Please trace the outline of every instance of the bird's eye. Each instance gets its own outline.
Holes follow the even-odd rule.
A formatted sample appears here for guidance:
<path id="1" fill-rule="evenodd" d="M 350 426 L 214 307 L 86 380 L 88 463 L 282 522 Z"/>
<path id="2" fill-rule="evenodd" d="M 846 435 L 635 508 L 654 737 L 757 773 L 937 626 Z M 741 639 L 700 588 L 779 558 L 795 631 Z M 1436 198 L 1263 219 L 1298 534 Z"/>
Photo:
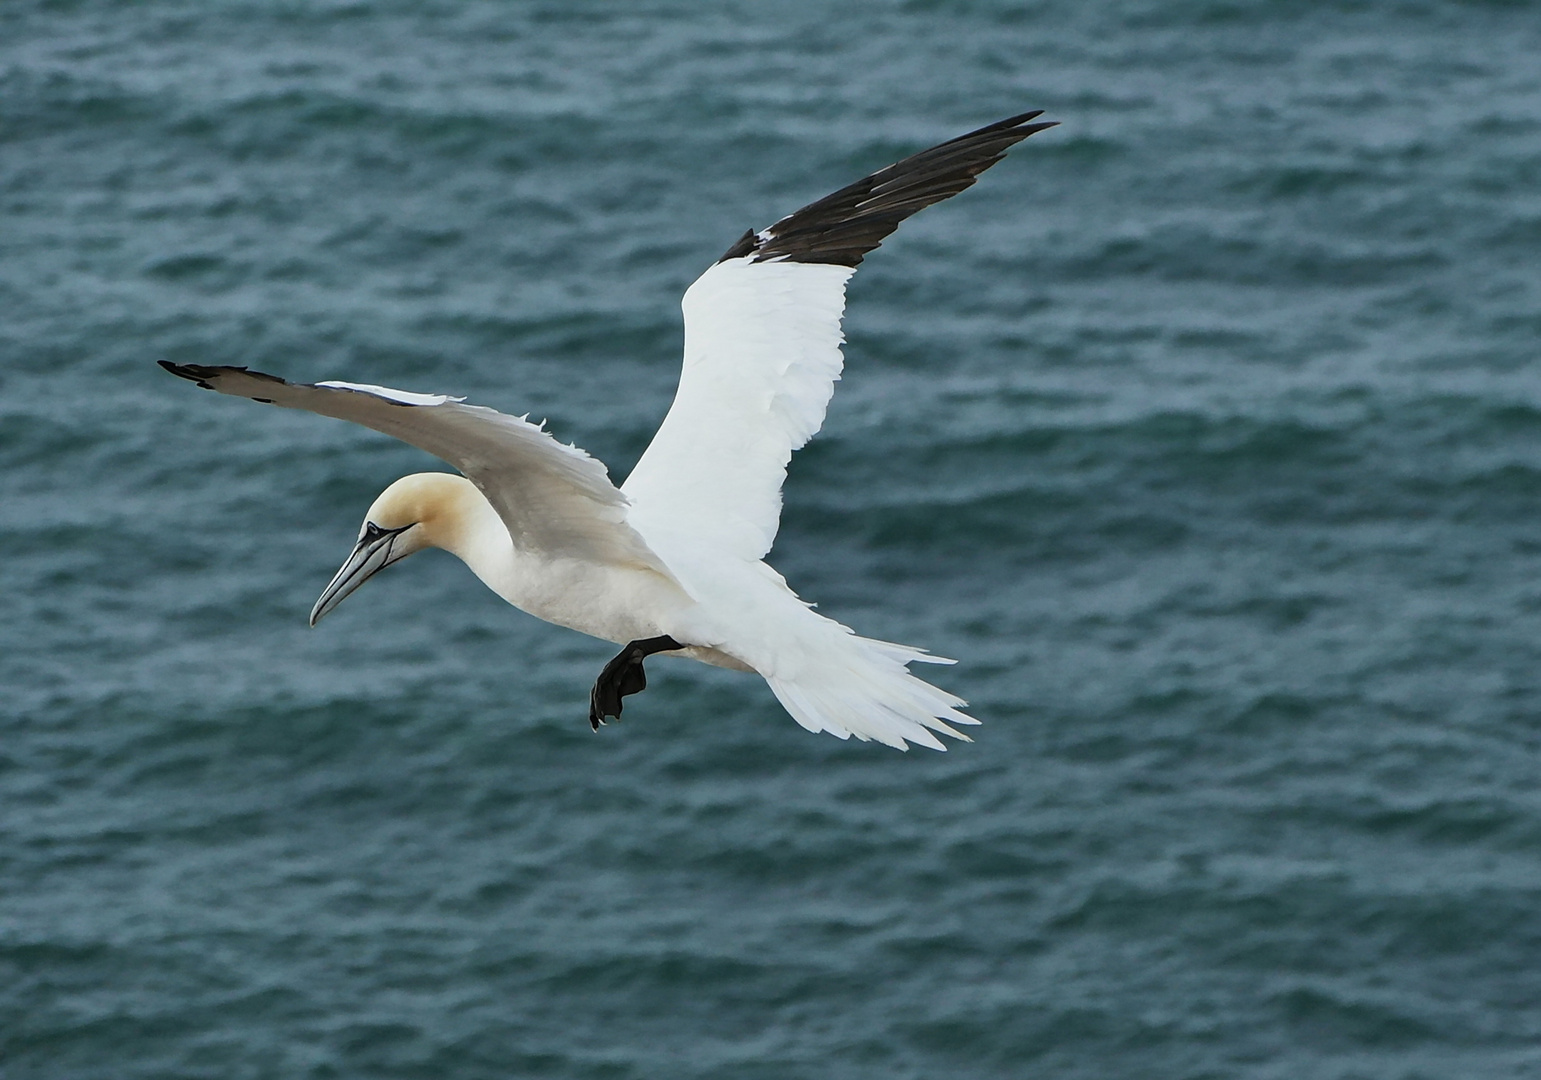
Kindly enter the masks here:
<path id="1" fill-rule="evenodd" d="M 384 530 L 372 522 L 367 522 L 364 529 L 363 538 L 371 540 L 376 539 L 384 534 Z"/>

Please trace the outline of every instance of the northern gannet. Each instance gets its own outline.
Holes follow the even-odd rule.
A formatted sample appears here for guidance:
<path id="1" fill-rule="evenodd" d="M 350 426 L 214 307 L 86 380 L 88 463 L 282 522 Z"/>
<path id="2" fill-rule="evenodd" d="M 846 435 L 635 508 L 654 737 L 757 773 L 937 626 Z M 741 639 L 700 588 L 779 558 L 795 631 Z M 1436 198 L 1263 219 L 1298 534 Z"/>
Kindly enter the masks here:
<path id="1" fill-rule="evenodd" d="M 392 483 L 371 505 L 354 548 L 311 611 L 311 626 L 379 570 L 429 546 L 453 552 L 496 594 L 535 617 L 625 646 L 602 670 L 591 693 L 590 726 L 621 716 L 623 697 L 645 689 L 644 659 L 662 651 L 761 675 L 786 710 L 804 728 L 908 749 L 907 741 L 944 751 L 935 731 L 968 741 L 948 723 L 976 724 L 960 699 L 911 675 L 909 662 L 953 663 L 917 648 L 869 639 L 813 611 L 764 560 L 778 529 L 783 479 L 791 455 L 819 430 L 843 364 L 841 323 L 847 281 L 864 258 L 908 216 L 969 187 L 1015 143 L 1055 124 L 1035 121 L 1041 110 L 1010 117 L 908 157 L 739 239 L 684 294 L 685 356 L 675 400 L 649 447 L 619 490 L 600 462 L 528 421 L 449 397 L 341 381 L 298 384 L 242 367 L 160 363 L 165 369 L 206 389 L 353 421 L 405 441 L 452 464 L 462 474 L 416 473 Z"/>

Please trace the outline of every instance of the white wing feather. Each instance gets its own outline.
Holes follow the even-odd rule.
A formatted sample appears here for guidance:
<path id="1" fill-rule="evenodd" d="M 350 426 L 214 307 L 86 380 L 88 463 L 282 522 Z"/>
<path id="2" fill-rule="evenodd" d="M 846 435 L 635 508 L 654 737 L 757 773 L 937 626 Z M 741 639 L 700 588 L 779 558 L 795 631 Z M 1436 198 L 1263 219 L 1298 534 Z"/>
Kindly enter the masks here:
<path id="1" fill-rule="evenodd" d="M 632 502 L 631 518 L 645 534 L 687 534 L 698 545 L 746 560 L 758 560 L 771 548 L 779 525 L 782 486 L 790 456 L 818 431 L 843 366 L 841 321 L 851 267 L 786 261 L 753 261 L 746 257 L 716 263 L 688 289 L 682 303 L 685 320 L 684 364 L 676 398 L 657 434 L 621 490 Z"/>
<path id="2" fill-rule="evenodd" d="M 819 430 L 843 364 L 840 348 L 846 283 L 857 265 L 908 217 L 971 186 L 1016 143 L 1055 124 L 1035 121 L 1041 109 L 1004 119 L 905 158 L 804 207 L 758 232 L 747 232 L 684 296 L 685 344 L 683 370 L 674 403 L 654 439 L 622 488 L 634 505 L 630 518 L 648 538 L 670 534 L 739 558 L 757 560 L 771 548 L 779 523 L 782 485 L 790 455 Z"/>
<path id="3" fill-rule="evenodd" d="M 448 462 L 476 484 L 498 513 L 516 543 L 530 550 L 617 565 L 635 565 L 673 576 L 637 532 L 626 522 L 627 500 L 611 482 L 603 464 L 576 447 L 560 443 L 540 426 L 489 408 L 464 404 L 462 399 L 345 382 L 298 384 L 242 368 L 163 364 L 168 370 L 219 392 L 351 421 L 400 439 Z"/>

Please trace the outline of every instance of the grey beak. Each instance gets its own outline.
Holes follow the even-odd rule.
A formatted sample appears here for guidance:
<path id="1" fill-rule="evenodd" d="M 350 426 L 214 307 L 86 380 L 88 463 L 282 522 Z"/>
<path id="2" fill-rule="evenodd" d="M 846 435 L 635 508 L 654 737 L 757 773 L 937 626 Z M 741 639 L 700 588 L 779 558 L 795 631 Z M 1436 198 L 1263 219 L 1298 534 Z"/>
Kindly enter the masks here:
<path id="1" fill-rule="evenodd" d="M 309 623 L 313 627 L 348 596 L 374 574 L 392 562 L 392 550 L 395 540 L 405 529 L 383 530 L 371 523 L 366 525 L 365 530 L 348 558 L 317 600 L 310 614 Z"/>

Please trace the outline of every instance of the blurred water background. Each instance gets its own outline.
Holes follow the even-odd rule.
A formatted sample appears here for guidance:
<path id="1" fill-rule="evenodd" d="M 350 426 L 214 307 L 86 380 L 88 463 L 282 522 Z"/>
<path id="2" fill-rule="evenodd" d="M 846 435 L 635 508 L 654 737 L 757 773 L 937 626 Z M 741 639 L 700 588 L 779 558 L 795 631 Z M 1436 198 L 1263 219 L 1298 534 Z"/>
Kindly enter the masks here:
<path id="1" fill-rule="evenodd" d="M 1541 19 L 1531 3 L 1172 0 L 822 4 L 444 0 L 7 0 L 0 17 L 0 1077 L 19 1078 L 1132 1078 L 1508 1078 L 1541 1076 Z M 446 392 L 539 418 L 625 476 L 668 406 L 678 370 L 681 291 L 739 235 L 900 156 L 1013 112 L 1037 107 L 1064 125 L 1022 145 L 969 192 L 910 221 L 851 285 L 847 375 L 822 436 L 794 461 L 774 564 L 828 615 L 962 660 L 936 676 L 985 720 L 974 745 L 907 753 L 804 734 L 756 679 L 661 659 L 621 724 L 590 734 L 585 695 L 612 647 L 519 615 L 439 552 L 382 574 L 314 632 L 304 621 L 378 489 L 435 461 L 373 432 L 202 393 L 155 368 L 161 358 Z"/>

